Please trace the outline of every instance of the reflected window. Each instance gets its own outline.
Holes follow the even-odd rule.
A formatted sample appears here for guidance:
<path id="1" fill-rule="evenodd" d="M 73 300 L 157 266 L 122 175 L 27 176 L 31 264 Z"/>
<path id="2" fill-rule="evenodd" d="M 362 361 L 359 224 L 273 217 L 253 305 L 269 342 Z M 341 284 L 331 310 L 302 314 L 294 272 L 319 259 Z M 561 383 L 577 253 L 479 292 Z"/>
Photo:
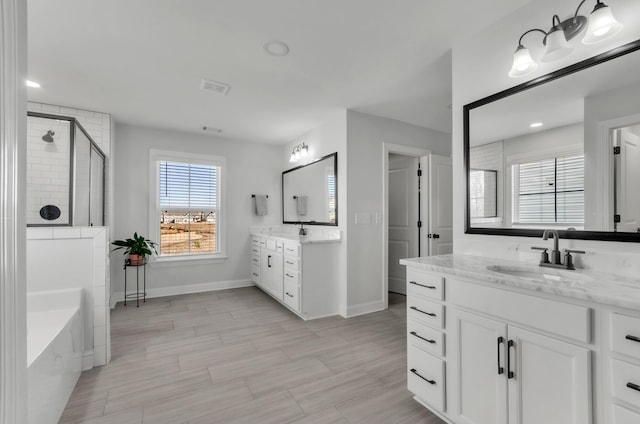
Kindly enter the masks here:
<path id="1" fill-rule="evenodd" d="M 584 225 L 584 155 L 580 154 L 518 163 L 512 165 L 512 182 L 513 222 L 519 224 L 547 224 L 551 223 Z"/>
<path id="2" fill-rule="evenodd" d="M 497 171 L 493 170 L 476 170 L 472 169 L 469 176 L 470 190 L 470 208 L 471 218 L 486 218 L 497 217 Z"/>

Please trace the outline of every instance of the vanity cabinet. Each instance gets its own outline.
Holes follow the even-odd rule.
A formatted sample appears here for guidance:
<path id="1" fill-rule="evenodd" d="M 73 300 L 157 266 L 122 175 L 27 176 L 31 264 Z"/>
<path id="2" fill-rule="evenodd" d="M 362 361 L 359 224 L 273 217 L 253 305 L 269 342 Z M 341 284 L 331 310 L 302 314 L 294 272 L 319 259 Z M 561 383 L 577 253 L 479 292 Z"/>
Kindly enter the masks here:
<path id="1" fill-rule="evenodd" d="M 339 240 L 320 240 L 311 238 L 302 240 L 298 237 L 290 236 L 261 236 L 253 235 L 251 239 L 252 258 L 251 269 L 251 280 L 259 287 L 290 310 L 305 320 L 338 314 L 338 300 L 337 290 L 339 266 Z M 259 269 L 254 263 L 256 259 L 254 249 L 259 249 Z"/>
<path id="2" fill-rule="evenodd" d="M 589 306 L 569 303 L 545 297 L 497 288 L 443 273 L 429 272 L 410 267 L 407 271 L 407 362 L 408 388 L 419 402 L 450 422 L 458 424 L 593 424 L 594 409 L 592 388 L 594 346 L 593 327 L 594 311 Z"/>

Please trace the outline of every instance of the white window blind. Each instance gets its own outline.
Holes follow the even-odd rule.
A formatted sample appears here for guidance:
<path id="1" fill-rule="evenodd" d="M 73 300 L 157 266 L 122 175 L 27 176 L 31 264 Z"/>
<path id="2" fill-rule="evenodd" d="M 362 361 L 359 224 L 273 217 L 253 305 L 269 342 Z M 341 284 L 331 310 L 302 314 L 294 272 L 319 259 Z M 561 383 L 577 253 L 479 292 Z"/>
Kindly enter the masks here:
<path id="1" fill-rule="evenodd" d="M 328 195 L 329 217 L 329 222 L 335 223 L 335 174 L 327 174 L 328 190 Z"/>
<path id="2" fill-rule="evenodd" d="M 217 203 L 217 167 L 184 163 L 170 162 L 161 161 L 160 164 L 160 207 L 169 210 L 173 209 L 188 210 L 200 209 L 215 210 Z"/>
<path id="3" fill-rule="evenodd" d="M 567 223 L 582 224 L 584 220 L 584 155 L 572 155 L 570 156 L 527 162 L 513 165 L 513 206 L 515 222 L 532 224 L 539 223 Z"/>

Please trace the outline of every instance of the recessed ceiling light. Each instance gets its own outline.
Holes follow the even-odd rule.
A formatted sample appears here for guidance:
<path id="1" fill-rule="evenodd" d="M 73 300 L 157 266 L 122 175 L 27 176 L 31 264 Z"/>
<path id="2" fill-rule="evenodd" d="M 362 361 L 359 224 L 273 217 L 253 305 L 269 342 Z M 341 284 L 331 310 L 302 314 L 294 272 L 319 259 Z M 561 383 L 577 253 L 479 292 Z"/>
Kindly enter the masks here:
<path id="1" fill-rule="evenodd" d="M 287 44 L 281 41 L 277 40 L 273 40 L 266 43 L 263 47 L 265 51 L 269 54 L 273 56 L 287 56 L 290 50 Z"/>
<path id="2" fill-rule="evenodd" d="M 40 84 L 34 81 L 28 80 L 26 80 L 26 85 L 27 87 L 36 88 L 40 88 L 41 86 Z"/>
<path id="3" fill-rule="evenodd" d="M 541 122 L 537 122 L 530 124 L 530 127 L 533 128 L 537 128 L 543 126 L 543 123 Z"/>

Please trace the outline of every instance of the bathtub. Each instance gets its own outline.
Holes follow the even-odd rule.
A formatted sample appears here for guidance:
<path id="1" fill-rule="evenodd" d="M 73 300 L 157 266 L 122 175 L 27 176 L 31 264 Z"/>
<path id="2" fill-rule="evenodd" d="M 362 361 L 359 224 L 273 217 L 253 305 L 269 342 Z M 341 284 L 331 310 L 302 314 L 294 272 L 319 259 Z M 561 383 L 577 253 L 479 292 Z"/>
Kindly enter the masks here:
<path id="1" fill-rule="evenodd" d="M 82 288 L 50 291 L 27 293 L 27 339 L 28 391 L 28 422 L 35 424 L 57 423 L 76 384 L 82 370 L 82 356 L 84 345 L 84 332 L 82 316 Z"/>

